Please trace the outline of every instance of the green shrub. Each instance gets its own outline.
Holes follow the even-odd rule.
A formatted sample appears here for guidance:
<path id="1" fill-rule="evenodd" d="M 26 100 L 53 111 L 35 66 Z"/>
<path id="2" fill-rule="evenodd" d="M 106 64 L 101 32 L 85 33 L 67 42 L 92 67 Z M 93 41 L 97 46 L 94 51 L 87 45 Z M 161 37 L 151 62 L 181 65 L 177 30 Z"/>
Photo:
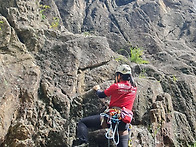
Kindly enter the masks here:
<path id="1" fill-rule="evenodd" d="M 41 8 L 40 12 L 42 19 L 45 19 L 47 17 L 44 15 L 44 11 L 45 11 L 51 7 L 47 5 L 42 5 L 42 4 L 38 6 Z"/>
<path id="2" fill-rule="evenodd" d="M 150 62 L 142 59 L 143 52 L 144 51 L 139 48 L 134 47 L 130 47 L 130 52 L 131 54 L 130 61 L 140 64 L 146 64 Z"/>
<path id="3" fill-rule="evenodd" d="M 91 35 L 91 33 L 89 32 L 83 32 L 84 36 L 86 37 Z"/>
<path id="4" fill-rule="evenodd" d="M 51 25 L 50 24 L 50 28 L 57 28 L 59 25 L 59 18 L 57 17 L 53 17 L 53 21 Z"/>
<path id="5" fill-rule="evenodd" d="M 2 24 L 5 22 L 1 21 L 0 20 L 0 25 Z M 0 31 L 2 29 L 1 26 L 0 27 Z"/>
<path id="6" fill-rule="evenodd" d="M 116 52 L 120 53 L 118 52 L 123 53 L 125 53 L 126 54 L 128 59 L 132 62 L 134 62 L 138 64 L 146 64 L 150 62 L 142 59 L 143 51 L 142 49 L 141 51 L 141 49 L 137 47 L 132 47 L 131 45 L 130 49 L 130 52 L 126 51 L 128 50 L 122 49 L 121 49 Z M 124 60 L 120 57 L 116 59 L 117 61 L 122 60 Z"/>
<path id="7" fill-rule="evenodd" d="M 178 80 L 174 74 L 172 77 L 172 80 L 175 82 Z"/>
<path id="8" fill-rule="evenodd" d="M 188 146 L 189 147 L 196 147 L 196 140 L 194 143 Z"/>

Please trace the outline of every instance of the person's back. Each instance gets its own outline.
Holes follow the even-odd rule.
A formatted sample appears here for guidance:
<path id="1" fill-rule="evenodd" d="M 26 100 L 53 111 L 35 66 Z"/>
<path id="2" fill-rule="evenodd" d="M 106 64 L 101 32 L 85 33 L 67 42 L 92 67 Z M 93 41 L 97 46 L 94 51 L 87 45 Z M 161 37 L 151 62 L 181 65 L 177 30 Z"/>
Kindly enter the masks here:
<path id="1" fill-rule="evenodd" d="M 130 82 L 128 81 L 121 81 L 118 83 L 116 83 L 110 86 L 111 87 L 107 89 L 103 92 L 108 96 L 111 96 L 110 101 L 109 109 L 110 108 L 114 107 L 118 107 L 123 108 L 124 107 L 130 110 L 132 110 L 133 105 L 136 95 L 137 88 L 132 86 Z"/>

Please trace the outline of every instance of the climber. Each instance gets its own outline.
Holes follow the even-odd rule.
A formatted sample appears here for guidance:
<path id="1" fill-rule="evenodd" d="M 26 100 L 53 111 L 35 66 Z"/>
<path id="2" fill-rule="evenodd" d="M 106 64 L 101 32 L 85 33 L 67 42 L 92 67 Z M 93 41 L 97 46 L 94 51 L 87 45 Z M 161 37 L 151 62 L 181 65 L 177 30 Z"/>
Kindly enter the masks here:
<path id="1" fill-rule="evenodd" d="M 80 143 L 78 144 L 84 144 L 88 143 L 88 128 L 100 129 L 105 127 L 109 128 L 110 126 L 108 122 L 108 117 L 105 116 L 109 116 L 111 112 L 117 112 L 118 114 L 119 110 L 121 114 L 118 118 L 118 126 L 117 130 L 119 133 L 119 142 L 117 142 L 117 147 L 128 147 L 128 130 L 132 117 L 132 109 L 136 94 L 137 89 L 131 73 L 131 69 L 129 65 L 123 64 L 117 68 L 115 76 L 115 83 L 110 86 L 110 87 L 103 91 L 100 90 L 100 86 L 98 85 L 94 86 L 93 88 L 96 92 L 99 98 L 103 98 L 111 96 L 110 97 L 110 101 L 109 108 L 106 113 L 101 113 L 106 115 L 95 115 L 86 117 L 80 120 L 78 124 L 77 131 L 77 135 Z"/>

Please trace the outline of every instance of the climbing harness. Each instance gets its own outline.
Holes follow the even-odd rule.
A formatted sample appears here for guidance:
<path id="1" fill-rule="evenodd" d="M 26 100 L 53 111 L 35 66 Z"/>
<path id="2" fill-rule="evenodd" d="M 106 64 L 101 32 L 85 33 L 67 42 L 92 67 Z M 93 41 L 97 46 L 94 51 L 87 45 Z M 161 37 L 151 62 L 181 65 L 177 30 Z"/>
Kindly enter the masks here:
<path id="1" fill-rule="evenodd" d="M 119 142 L 119 137 L 118 126 L 121 120 L 121 110 L 113 109 L 107 109 L 102 113 L 99 115 L 103 118 L 107 118 L 107 124 L 109 125 L 109 129 L 108 127 L 106 134 L 105 132 L 105 136 L 108 140 L 108 146 L 111 146 L 109 145 L 111 138 L 116 146 Z M 117 135 L 117 139 L 115 141 L 115 134 Z M 102 119 L 102 123 L 100 124 L 102 124 L 104 119 Z M 114 124 L 114 128 L 113 126 Z"/>
<path id="2" fill-rule="evenodd" d="M 126 123 L 130 123 L 132 119 L 133 114 L 132 111 L 129 110 L 124 107 L 122 109 L 116 108 L 107 109 L 102 113 L 100 114 L 101 118 L 101 126 L 104 120 L 104 118 L 108 118 L 107 119 L 106 123 L 110 126 L 109 127 L 106 132 L 105 135 L 105 136 L 108 140 L 108 147 L 110 146 L 110 140 L 113 140 L 114 144 L 117 145 L 118 145 L 119 141 L 119 137 L 118 126 L 121 121 L 125 122 Z M 115 139 L 115 134 L 117 137 L 117 139 Z M 129 143 L 130 145 L 130 142 Z"/>

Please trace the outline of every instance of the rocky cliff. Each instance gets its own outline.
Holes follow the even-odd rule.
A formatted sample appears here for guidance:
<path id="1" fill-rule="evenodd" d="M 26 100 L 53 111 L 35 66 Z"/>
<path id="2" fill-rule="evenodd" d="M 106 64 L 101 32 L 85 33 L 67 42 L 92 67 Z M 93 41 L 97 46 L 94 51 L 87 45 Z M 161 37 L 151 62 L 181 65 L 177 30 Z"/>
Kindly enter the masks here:
<path id="1" fill-rule="evenodd" d="M 0 146 L 19 147 L 41 146 L 46 147 L 71 147 L 76 138 L 76 126 L 79 119 L 85 116 L 101 113 L 107 107 L 108 99 L 100 101 L 91 89 L 96 84 L 100 84 L 103 89 L 113 82 L 114 72 L 118 64 L 127 63 L 132 67 L 135 79 L 138 85 L 138 94 L 134 104 L 134 118 L 132 122 L 131 137 L 132 146 L 155 147 L 171 146 L 182 147 L 195 144 L 196 138 L 196 18 L 196 2 L 192 0 L 70 0 L 12 0 L 6 1 L 0 0 L 0 124 Z M 90 133 L 90 147 L 107 146 L 107 141 L 104 136 L 104 130 L 92 131 Z M 140 48 L 144 51 L 142 57 L 149 64 L 137 64 L 129 60 L 131 47 Z"/>

